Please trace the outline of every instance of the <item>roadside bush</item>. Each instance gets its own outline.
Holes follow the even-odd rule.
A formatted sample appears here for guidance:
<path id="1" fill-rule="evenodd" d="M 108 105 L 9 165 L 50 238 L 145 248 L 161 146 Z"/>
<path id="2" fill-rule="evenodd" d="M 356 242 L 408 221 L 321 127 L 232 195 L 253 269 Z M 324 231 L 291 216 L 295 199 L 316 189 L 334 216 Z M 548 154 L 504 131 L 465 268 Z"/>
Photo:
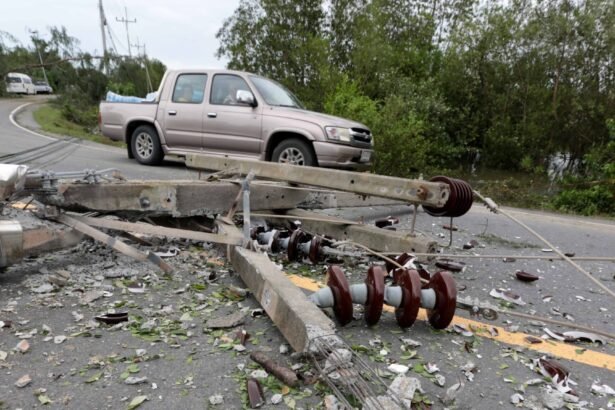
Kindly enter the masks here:
<path id="1" fill-rule="evenodd" d="M 563 189 L 552 199 L 552 204 L 555 209 L 568 212 L 576 212 L 584 215 L 605 214 L 615 215 L 615 120 L 611 119 L 606 122 L 609 129 L 610 141 L 606 144 L 593 147 L 584 157 L 580 172 L 574 175 L 566 176 L 562 184 Z"/>
<path id="2" fill-rule="evenodd" d="M 379 124 L 380 118 L 377 103 L 373 100 L 361 93 L 356 83 L 349 80 L 348 77 L 344 76 L 334 91 L 326 96 L 324 106 L 327 113 L 341 117 L 355 120 L 364 124 L 371 128 Z"/>

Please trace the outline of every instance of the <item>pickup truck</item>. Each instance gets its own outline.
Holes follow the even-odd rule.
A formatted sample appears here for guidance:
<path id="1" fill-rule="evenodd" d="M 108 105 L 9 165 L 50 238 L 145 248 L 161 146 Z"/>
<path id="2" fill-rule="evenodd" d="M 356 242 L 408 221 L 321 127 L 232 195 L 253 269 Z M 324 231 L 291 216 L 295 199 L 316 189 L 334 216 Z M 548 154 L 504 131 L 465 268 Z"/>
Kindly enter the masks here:
<path id="1" fill-rule="evenodd" d="M 351 169 L 364 169 L 370 166 L 373 154 L 373 139 L 370 129 L 358 122 L 306 110 L 293 94 L 277 82 L 254 74 L 229 70 L 170 70 L 165 73 L 154 100 L 132 103 L 103 101 L 100 105 L 99 123 L 102 134 L 114 140 L 127 142 L 128 157 L 146 165 L 157 165 L 168 154 L 182 157 L 189 153 L 227 156 L 240 159 L 254 159 L 299 165 Z"/>

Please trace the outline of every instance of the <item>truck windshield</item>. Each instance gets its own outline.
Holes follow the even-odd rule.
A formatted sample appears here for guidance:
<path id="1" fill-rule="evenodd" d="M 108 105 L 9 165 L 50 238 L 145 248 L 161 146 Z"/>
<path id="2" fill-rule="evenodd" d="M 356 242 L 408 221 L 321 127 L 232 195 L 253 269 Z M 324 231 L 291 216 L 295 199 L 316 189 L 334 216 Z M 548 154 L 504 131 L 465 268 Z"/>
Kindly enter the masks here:
<path id="1" fill-rule="evenodd" d="M 252 82 L 260 94 L 269 105 L 296 108 L 303 108 L 302 103 L 288 90 L 277 82 L 262 77 L 254 76 L 249 76 Z"/>
<path id="2" fill-rule="evenodd" d="M 7 77 L 7 83 L 22 83 L 21 78 L 17 77 Z"/>

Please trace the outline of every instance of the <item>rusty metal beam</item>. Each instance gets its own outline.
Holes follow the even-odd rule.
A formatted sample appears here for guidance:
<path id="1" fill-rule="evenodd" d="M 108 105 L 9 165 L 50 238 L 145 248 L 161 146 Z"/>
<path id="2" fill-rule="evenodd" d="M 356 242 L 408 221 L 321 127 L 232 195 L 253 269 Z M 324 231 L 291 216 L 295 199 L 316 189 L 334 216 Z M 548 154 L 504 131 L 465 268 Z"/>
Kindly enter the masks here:
<path id="1" fill-rule="evenodd" d="M 307 231 L 318 234 L 326 234 L 338 240 L 348 240 L 359 243 L 369 248 L 377 251 L 388 252 L 435 253 L 437 246 L 437 242 L 432 239 L 423 237 L 415 237 L 399 232 L 386 230 L 369 225 L 345 225 L 337 218 L 298 209 L 285 211 L 284 215 L 293 216 L 302 221 L 302 227 Z"/>
<path id="2" fill-rule="evenodd" d="M 372 174 L 347 171 L 290 165 L 251 160 L 239 160 L 216 156 L 209 156 L 198 154 L 188 154 L 186 158 L 186 165 L 193 168 L 215 170 L 232 170 L 245 175 L 252 170 L 259 177 L 328 188 L 365 195 L 370 195 L 439 207 L 443 206 L 448 199 L 450 190 L 447 184 L 422 180 L 413 180 Z"/>

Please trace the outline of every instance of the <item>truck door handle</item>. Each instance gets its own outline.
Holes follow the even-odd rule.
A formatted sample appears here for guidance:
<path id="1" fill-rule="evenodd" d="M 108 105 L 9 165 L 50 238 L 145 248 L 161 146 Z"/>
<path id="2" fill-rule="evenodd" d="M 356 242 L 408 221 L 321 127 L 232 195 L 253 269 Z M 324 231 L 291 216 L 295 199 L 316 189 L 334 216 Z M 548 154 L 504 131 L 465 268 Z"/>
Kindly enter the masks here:
<path id="1" fill-rule="evenodd" d="M 207 113 L 207 116 L 210 118 L 215 118 L 217 117 L 217 113 L 212 112 L 208 112 L 210 113 Z"/>
<path id="2" fill-rule="evenodd" d="M 177 113 L 178 112 L 174 110 L 170 110 L 169 112 L 168 110 L 168 115 L 175 116 Z"/>

